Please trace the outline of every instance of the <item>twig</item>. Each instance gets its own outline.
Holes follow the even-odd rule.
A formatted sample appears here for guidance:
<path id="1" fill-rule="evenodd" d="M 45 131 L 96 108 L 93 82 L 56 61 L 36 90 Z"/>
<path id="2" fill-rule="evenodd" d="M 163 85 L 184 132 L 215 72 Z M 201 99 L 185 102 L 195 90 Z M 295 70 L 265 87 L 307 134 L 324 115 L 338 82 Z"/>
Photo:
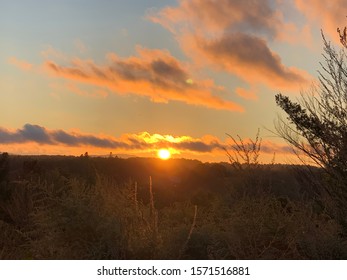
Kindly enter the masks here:
<path id="1" fill-rule="evenodd" d="M 181 259 L 191 237 L 196 224 L 197 210 L 197 205 L 195 205 L 194 208 L 195 208 L 193 221 L 187 238 L 184 244 L 181 249 L 179 254 L 178 259 Z"/>

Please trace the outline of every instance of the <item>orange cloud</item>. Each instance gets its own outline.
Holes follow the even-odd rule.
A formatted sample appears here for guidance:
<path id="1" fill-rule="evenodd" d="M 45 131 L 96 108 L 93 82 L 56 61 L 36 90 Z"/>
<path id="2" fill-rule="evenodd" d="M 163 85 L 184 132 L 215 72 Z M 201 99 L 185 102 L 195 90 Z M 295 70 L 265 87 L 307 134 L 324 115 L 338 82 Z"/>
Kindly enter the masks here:
<path id="1" fill-rule="evenodd" d="M 270 49 L 268 42 L 276 40 L 291 41 L 294 39 L 282 34 L 288 30 L 291 36 L 296 27 L 289 23 L 285 23 L 282 14 L 275 9 L 276 5 L 280 5 L 275 1 L 253 1 L 249 0 L 239 1 L 222 0 L 217 2 L 213 0 L 180 0 L 178 7 L 166 7 L 155 14 L 151 14 L 147 17 L 154 22 L 162 25 L 173 33 L 186 54 L 202 67 L 210 66 L 234 74 L 252 85 L 263 84 L 273 89 L 294 90 L 299 89 L 311 79 L 310 75 L 304 71 L 292 67 L 288 67 L 282 63 L 280 56 Z"/>
<path id="2" fill-rule="evenodd" d="M 347 25 L 347 18 L 346 20 L 347 10 L 346 1 L 342 0 L 338 0 L 332 1 L 327 2 L 319 0 L 295 0 L 295 4 L 298 9 L 305 15 L 309 18 L 311 24 L 316 30 L 322 29 L 325 34 L 328 34 L 331 39 L 337 43 L 339 41 L 339 37 L 336 31 L 338 27 L 342 29 Z"/>
<path id="3" fill-rule="evenodd" d="M 223 141 L 210 135 L 206 135 L 200 138 L 195 138 L 188 136 L 178 136 L 155 134 L 151 134 L 147 132 L 143 132 L 135 134 L 125 134 L 118 138 L 107 135 L 95 135 L 82 133 L 78 131 L 50 130 L 38 125 L 26 124 L 22 128 L 15 130 L 11 130 L 0 127 L 0 150 L 21 153 L 54 153 L 66 154 L 72 151 L 79 155 L 81 149 L 96 151 L 102 154 L 107 154 L 109 151 L 131 153 L 149 153 L 165 147 L 175 154 L 188 153 L 202 155 L 225 154 L 225 149 L 231 151 L 235 148 L 233 142 L 228 139 Z M 279 154 L 291 154 L 291 148 L 286 145 L 278 144 L 268 141 L 262 143 L 262 152 L 266 154 L 272 154 L 275 152 Z M 244 139 L 244 143 L 247 145 L 251 143 L 248 139 Z"/>
<path id="4" fill-rule="evenodd" d="M 33 67 L 33 65 L 28 62 L 23 60 L 19 60 L 15 57 L 11 57 L 8 59 L 8 63 L 9 63 L 21 69 L 22 70 L 28 71 L 32 69 Z"/>
<path id="5" fill-rule="evenodd" d="M 306 24 L 302 26 L 298 26 L 297 24 L 293 23 L 286 23 L 281 29 L 283 30 L 277 34 L 276 40 L 294 45 L 302 45 L 310 49 L 315 49 L 314 38 L 313 39 L 312 29 L 314 29 L 310 24 Z"/>
<path id="6" fill-rule="evenodd" d="M 44 68 L 50 74 L 70 80 L 106 88 L 118 94 L 134 94 L 150 98 L 154 102 L 167 102 L 171 100 L 180 101 L 192 105 L 197 105 L 215 109 L 243 112 L 243 108 L 239 105 L 231 101 L 222 99 L 218 95 L 223 89 L 215 85 L 213 81 L 207 80 L 192 79 L 192 76 L 185 64 L 172 57 L 168 51 L 156 50 L 151 50 L 143 48 L 137 48 L 138 56 L 134 56 L 126 58 L 121 58 L 114 54 L 109 54 L 107 63 L 103 65 L 98 65 L 91 60 L 74 59 L 70 61 L 68 66 L 61 65 L 57 62 L 50 60 L 45 61 Z"/>
<path id="7" fill-rule="evenodd" d="M 95 98 L 104 98 L 108 96 L 108 95 L 107 91 L 100 89 L 96 89 L 91 91 L 89 90 L 84 90 L 80 88 L 74 83 L 69 83 L 67 84 L 66 85 L 66 89 L 78 95 L 83 96 Z"/>
<path id="8" fill-rule="evenodd" d="M 247 30 L 258 34 L 262 33 L 270 37 L 275 37 L 282 26 L 282 15 L 271 6 L 270 1 L 253 1 L 247 0 L 241 1 L 219 0 L 218 1 L 212 0 L 180 0 L 178 7 L 167 7 L 156 13 L 149 14 L 148 18 L 154 22 L 159 23 L 173 32 L 185 30 L 186 32 L 189 30 L 198 34 L 221 35 L 225 30 L 232 31 Z"/>
<path id="9" fill-rule="evenodd" d="M 236 75 L 251 84 L 264 84 L 271 88 L 276 89 L 295 90 L 300 89 L 303 85 L 307 84 L 310 76 L 305 72 L 293 67 L 287 67 L 281 63 L 281 58 L 277 54 L 270 50 L 265 40 L 255 36 L 243 33 L 235 33 L 228 35 L 224 35 L 218 39 L 210 40 L 196 36 L 192 37 L 186 37 L 187 42 L 182 41 L 187 51 L 197 60 L 203 58 L 217 69 L 225 70 Z"/>

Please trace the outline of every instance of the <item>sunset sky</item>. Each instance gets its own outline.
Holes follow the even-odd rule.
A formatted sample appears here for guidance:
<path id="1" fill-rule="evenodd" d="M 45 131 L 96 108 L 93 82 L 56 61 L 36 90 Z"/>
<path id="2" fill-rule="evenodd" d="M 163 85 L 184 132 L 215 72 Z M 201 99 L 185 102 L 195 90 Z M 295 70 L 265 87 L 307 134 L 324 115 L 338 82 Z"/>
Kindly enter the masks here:
<path id="1" fill-rule="evenodd" d="M 347 23 L 347 8 L 345 1 L 297 0 L 248 1 L 244 0 L 112 0 L 10 1 L 0 0 L 0 103 L 0 151 L 18 154 L 56 154 L 79 155 L 87 151 L 93 155 L 108 155 L 155 156 L 159 148 L 168 148 L 174 157 L 192 158 L 204 161 L 228 161 L 223 148 L 231 144 L 226 133 L 244 138 L 254 138 L 259 127 L 263 143 L 264 162 L 276 152 L 276 162 L 290 162 L 289 148 L 284 141 L 269 133 L 280 110 L 276 105 L 274 95 L 280 92 L 295 99 L 302 90 L 307 90 L 315 80 L 322 60 L 322 43 L 320 30 L 338 46 L 337 27 L 343 28 Z"/>

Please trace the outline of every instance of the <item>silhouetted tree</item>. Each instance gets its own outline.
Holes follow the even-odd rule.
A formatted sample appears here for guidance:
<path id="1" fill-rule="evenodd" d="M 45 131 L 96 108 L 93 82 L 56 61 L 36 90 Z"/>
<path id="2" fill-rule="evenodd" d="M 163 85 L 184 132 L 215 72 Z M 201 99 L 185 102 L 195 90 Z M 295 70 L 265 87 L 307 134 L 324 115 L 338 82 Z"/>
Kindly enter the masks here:
<path id="1" fill-rule="evenodd" d="M 324 62 L 320 63 L 322 70 L 318 71 L 319 75 L 319 84 L 312 87 L 311 92 L 302 93 L 298 102 L 291 101 L 288 97 L 281 94 L 276 94 L 276 102 L 279 107 L 284 110 L 287 115 L 287 121 L 279 118 L 275 128 L 278 134 L 296 148 L 296 150 L 306 155 L 317 164 L 323 168 L 329 175 L 330 183 L 326 184 L 326 190 L 342 210 L 344 216 L 347 212 L 347 101 L 347 75 L 346 54 L 343 48 L 338 52 L 326 39 L 322 33 L 324 48 Z M 343 219 L 347 230 L 347 221 L 344 217 Z M 341 41 L 343 44 L 343 37 Z"/>
<path id="2" fill-rule="evenodd" d="M 250 139 L 250 143 L 245 143 L 239 135 L 237 135 L 237 139 L 231 135 L 227 134 L 232 141 L 232 150 L 230 151 L 226 148 L 224 149 L 226 152 L 230 162 L 234 168 L 240 170 L 252 168 L 259 167 L 259 160 L 261 145 L 260 130 L 258 129 L 255 140 Z"/>

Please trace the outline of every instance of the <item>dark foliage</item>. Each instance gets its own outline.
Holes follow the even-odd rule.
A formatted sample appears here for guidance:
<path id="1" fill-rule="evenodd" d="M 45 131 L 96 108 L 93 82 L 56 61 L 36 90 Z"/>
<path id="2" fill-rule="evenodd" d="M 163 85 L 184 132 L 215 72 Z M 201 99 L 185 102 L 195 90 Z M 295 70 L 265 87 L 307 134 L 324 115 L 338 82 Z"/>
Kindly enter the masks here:
<path id="1" fill-rule="evenodd" d="M 313 88 L 311 93 L 302 94 L 300 102 L 293 102 L 287 97 L 280 94 L 276 95 L 276 103 L 287 115 L 287 121 L 280 119 L 277 125 L 277 130 L 278 134 L 290 143 L 297 151 L 299 156 L 301 152 L 324 169 L 327 175 L 321 183 L 325 190 L 326 200 L 330 200 L 330 212 L 337 218 L 344 229 L 345 235 L 347 236 L 347 149 L 347 74 L 346 55 L 344 50 L 336 51 L 323 35 L 324 49 L 324 63 L 321 63 L 322 71 L 319 72 L 319 85 Z M 346 29 L 342 32 L 339 31 L 342 44 L 346 43 Z"/>
<path id="2" fill-rule="evenodd" d="M 0 258 L 5 259 L 343 259 L 347 257 L 347 250 L 340 225 L 328 212 L 316 188 L 302 174 L 314 173 L 318 179 L 323 173 L 317 168 L 308 169 L 299 166 L 265 165 L 250 165 L 240 169 L 230 164 L 204 164 L 198 161 L 184 160 L 163 161 L 155 159 L 132 158 L 128 159 L 110 158 L 46 156 L 34 157 L 5 155 L 7 195 L 0 198 Z"/>

